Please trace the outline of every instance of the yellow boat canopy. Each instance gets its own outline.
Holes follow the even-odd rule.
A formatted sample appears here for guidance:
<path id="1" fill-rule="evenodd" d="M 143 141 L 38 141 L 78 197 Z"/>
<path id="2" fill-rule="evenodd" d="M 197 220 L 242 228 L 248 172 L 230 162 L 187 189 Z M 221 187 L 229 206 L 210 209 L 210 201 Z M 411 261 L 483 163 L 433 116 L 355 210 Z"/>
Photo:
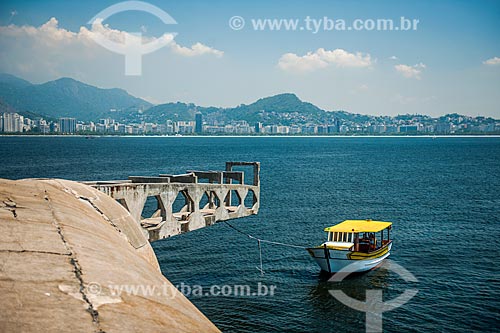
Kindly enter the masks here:
<path id="1" fill-rule="evenodd" d="M 346 220 L 336 225 L 329 227 L 325 228 L 324 231 L 329 232 L 344 232 L 349 233 L 356 232 L 354 233 L 367 232 L 378 232 L 387 228 L 391 226 L 393 222 L 389 222 L 366 220 Z"/>

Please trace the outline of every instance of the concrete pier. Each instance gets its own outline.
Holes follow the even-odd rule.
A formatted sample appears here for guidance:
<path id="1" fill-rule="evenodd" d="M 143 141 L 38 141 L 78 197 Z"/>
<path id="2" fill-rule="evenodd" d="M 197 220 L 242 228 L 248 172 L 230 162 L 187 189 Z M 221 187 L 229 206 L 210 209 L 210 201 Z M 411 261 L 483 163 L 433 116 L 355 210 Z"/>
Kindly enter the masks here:
<path id="1" fill-rule="evenodd" d="M 190 170 L 181 175 L 161 174 L 155 177 L 143 176 L 130 176 L 128 180 L 123 180 L 99 182 L 84 182 L 116 200 L 126 208 L 141 228 L 145 236 L 152 241 L 176 235 L 211 225 L 217 222 L 257 214 L 260 206 L 260 162 L 226 162 L 225 171 L 202 171 Z M 144 216 L 143 212 L 148 198 L 154 198 L 157 210 L 150 216 Z M 253 174 L 249 182 L 245 183 L 245 171 L 235 171 L 233 167 L 250 168 Z M 178 210 L 174 210 L 174 203 L 182 202 Z"/>

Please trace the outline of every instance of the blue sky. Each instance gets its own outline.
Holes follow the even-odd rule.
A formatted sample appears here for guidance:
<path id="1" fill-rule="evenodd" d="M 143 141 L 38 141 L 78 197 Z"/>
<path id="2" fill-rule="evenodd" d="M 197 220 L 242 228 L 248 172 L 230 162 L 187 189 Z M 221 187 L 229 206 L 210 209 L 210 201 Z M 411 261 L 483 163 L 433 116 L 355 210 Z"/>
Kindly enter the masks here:
<path id="1" fill-rule="evenodd" d="M 0 5 L 0 71 L 13 74 L 37 83 L 67 76 L 101 87 L 119 87 L 155 103 L 182 101 L 203 105 L 232 106 L 282 92 L 294 92 L 302 99 L 328 110 L 342 109 L 356 113 L 393 115 L 407 113 L 420 113 L 438 115 L 455 112 L 471 115 L 481 114 L 500 118 L 500 38 L 500 1 L 494 1 L 246 1 L 148 1 L 168 13 L 177 21 L 178 25 L 166 25 L 150 14 L 135 11 L 116 14 L 103 22 L 110 28 L 126 33 L 140 31 L 145 36 L 156 38 L 176 31 L 175 43 L 143 57 L 141 76 L 124 76 L 124 56 L 109 51 L 84 39 L 89 34 L 79 33 L 82 26 L 92 30 L 87 23 L 96 13 L 119 1 L 3 1 Z M 398 23 L 401 16 L 419 20 L 417 31 L 320 31 L 315 34 L 310 31 L 254 31 L 250 19 L 303 19 L 307 16 L 316 19 L 344 19 L 348 24 L 357 19 L 393 19 Z M 236 15 L 244 17 L 246 24 L 242 30 L 234 31 L 228 25 L 229 19 Z M 56 18 L 45 30 L 40 28 L 52 18 Z M 36 33 L 21 26 L 39 28 Z M 204 48 L 192 47 L 199 42 Z"/>

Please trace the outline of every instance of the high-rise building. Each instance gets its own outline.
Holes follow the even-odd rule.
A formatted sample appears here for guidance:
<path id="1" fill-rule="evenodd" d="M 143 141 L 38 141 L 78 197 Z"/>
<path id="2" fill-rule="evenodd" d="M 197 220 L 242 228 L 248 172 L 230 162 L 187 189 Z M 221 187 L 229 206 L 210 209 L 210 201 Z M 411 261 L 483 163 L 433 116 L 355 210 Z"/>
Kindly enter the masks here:
<path id="1" fill-rule="evenodd" d="M 317 128 L 317 134 L 323 134 L 327 133 L 328 128 L 327 125 L 318 125 Z"/>
<path id="2" fill-rule="evenodd" d="M 178 121 L 176 127 L 176 132 L 182 134 L 194 133 L 195 127 L 195 122 L 193 121 Z"/>
<path id="3" fill-rule="evenodd" d="M 153 123 L 144 123 L 143 129 L 144 127 L 144 133 L 153 133 Z"/>
<path id="4" fill-rule="evenodd" d="M 262 133 L 263 125 L 261 122 L 257 122 L 255 125 L 255 133 Z"/>
<path id="5" fill-rule="evenodd" d="M 452 127 L 452 123 L 450 122 L 439 122 L 437 125 L 436 123 L 435 132 L 445 134 L 449 134 L 451 131 Z"/>
<path id="6" fill-rule="evenodd" d="M 333 123 L 328 125 L 328 129 L 327 132 L 330 133 L 339 133 L 340 131 L 340 122 L 336 117 L 333 121 Z"/>
<path id="7" fill-rule="evenodd" d="M 0 131 L 13 133 L 14 132 L 22 132 L 24 127 L 24 117 L 16 113 L 3 113 L 2 117 L 1 115 L 2 120 L 1 124 Z"/>
<path id="8" fill-rule="evenodd" d="M 59 118 L 59 132 L 62 133 L 75 133 L 76 131 L 76 119 L 74 118 Z"/>
<path id="9" fill-rule="evenodd" d="M 199 112 L 198 111 L 195 115 L 195 133 L 201 134 L 203 131 L 203 118 L 201 113 Z"/>

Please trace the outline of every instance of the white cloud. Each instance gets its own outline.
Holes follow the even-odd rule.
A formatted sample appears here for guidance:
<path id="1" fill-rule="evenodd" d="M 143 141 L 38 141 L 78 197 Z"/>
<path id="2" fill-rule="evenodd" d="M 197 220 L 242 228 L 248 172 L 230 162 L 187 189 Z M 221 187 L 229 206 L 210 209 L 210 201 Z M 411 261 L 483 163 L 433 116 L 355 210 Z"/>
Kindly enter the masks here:
<path id="1" fill-rule="evenodd" d="M 354 53 L 350 53 L 342 49 L 337 49 L 329 51 L 322 48 L 320 48 L 314 52 L 309 52 L 303 56 L 299 56 L 293 53 L 287 53 L 281 56 L 278 62 L 278 67 L 283 70 L 297 72 L 308 72 L 324 68 L 330 65 L 335 65 L 338 67 L 368 67 L 372 65 L 372 60 L 370 54 L 363 54 L 359 52 Z"/>
<path id="2" fill-rule="evenodd" d="M 396 71 L 403 75 L 404 77 L 409 78 L 421 79 L 420 75 L 422 72 L 426 67 L 426 65 L 422 63 L 417 64 L 412 66 L 408 65 L 401 64 L 393 66 L 396 70 Z"/>
<path id="3" fill-rule="evenodd" d="M 393 55 L 394 56 L 389 57 L 390 60 L 398 60 L 398 57 Z"/>
<path id="4" fill-rule="evenodd" d="M 166 44 L 176 54 L 183 56 L 198 56 L 207 54 L 211 54 L 219 57 L 223 55 L 222 51 L 210 47 L 198 42 L 190 48 L 179 45 L 174 40 L 175 35 L 170 33 L 166 33 L 159 37 L 142 37 L 131 34 L 125 31 L 111 29 L 107 24 L 103 24 L 101 19 L 95 20 L 90 30 L 82 26 L 78 32 L 73 32 L 59 27 L 57 19 L 53 17 L 47 22 L 39 27 L 27 26 L 17 26 L 12 24 L 7 26 L 0 26 L 0 37 L 29 38 L 32 45 L 61 47 L 63 45 L 75 45 L 89 47 L 95 46 L 101 47 L 93 41 L 101 37 L 121 45 L 125 46 L 125 39 L 133 40 L 136 43 L 146 43 L 154 45 L 159 43 Z"/>
<path id="5" fill-rule="evenodd" d="M 293 53 L 286 53 L 279 58 L 278 66 L 283 70 L 290 71 L 307 72 L 326 67 L 328 66 L 328 63 L 319 57 L 319 55 L 315 53 L 308 53 L 304 56 L 300 57 Z"/>
<path id="6" fill-rule="evenodd" d="M 196 43 L 190 47 L 185 47 L 181 46 L 174 42 L 171 47 L 174 52 L 180 55 L 187 56 L 189 57 L 202 55 L 207 54 L 211 54 L 217 57 L 222 57 L 224 53 L 224 52 L 207 46 L 198 42 L 199 43 Z"/>
<path id="7" fill-rule="evenodd" d="M 498 57 L 493 57 L 495 58 L 491 58 L 483 62 L 483 64 L 488 65 L 500 65 L 500 58 Z"/>
<path id="8" fill-rule="evenodd" d="M 10 37 L 14 37 L 18 38 L 23 36 L 35 38 L 45 38 L 46 40 L 59 41 L 57 40 L 71 39 L 77 37 L 76 33 L 68 31 L 64 29 L 58 29 L 58 21 L 54 18 L 52 18 L 44 24 L 39 27 L 27 26 L 17 26 L 13 24 L 6 26 L 0 26 L 0 35 Z"/>

